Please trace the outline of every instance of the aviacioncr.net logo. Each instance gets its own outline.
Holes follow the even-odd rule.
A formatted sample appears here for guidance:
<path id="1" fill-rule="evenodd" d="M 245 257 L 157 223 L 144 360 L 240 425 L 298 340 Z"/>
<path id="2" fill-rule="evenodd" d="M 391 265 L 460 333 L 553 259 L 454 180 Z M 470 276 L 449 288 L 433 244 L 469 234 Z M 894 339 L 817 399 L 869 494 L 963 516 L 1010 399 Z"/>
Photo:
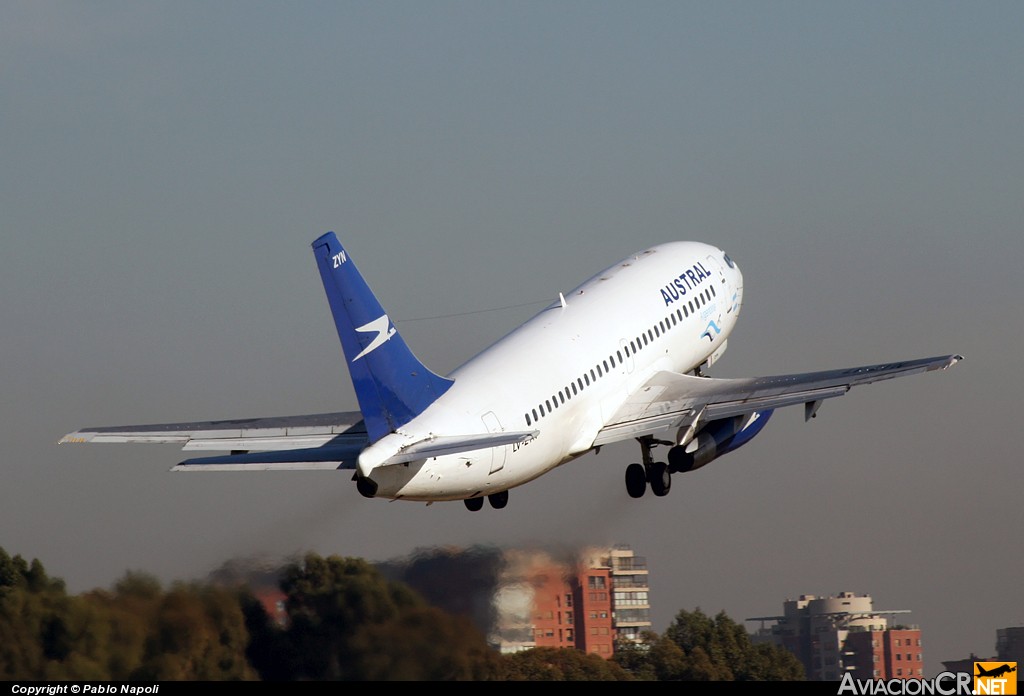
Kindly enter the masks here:
<path id="1" fill-rule="evenodd" d="M 933 679 L 855 679 L 851 672 L 846 672 L 841 682 L 837 694 L 851 694 L 858 696 L 968 696 L 974 693 L 972 689 L 972 675 L 965 673 L 943 672 Z"/>
<path id="2" fill-rule="evenodd" d="M 1017 694 L 1017 662 L 974 662 L 974 694 L 983 695 L 988 695 L 992 694 L 1005 695 Z"/>

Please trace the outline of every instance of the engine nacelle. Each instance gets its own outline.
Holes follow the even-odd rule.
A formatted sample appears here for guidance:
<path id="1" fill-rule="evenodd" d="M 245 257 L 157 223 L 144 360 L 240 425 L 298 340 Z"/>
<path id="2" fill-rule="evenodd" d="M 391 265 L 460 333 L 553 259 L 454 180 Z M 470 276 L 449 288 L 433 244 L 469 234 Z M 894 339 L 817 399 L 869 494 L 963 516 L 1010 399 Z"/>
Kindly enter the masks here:
<path id="1" fill-rule="evenodd" d="M 672 447 L 668 453 L 669 468 L 671 473 L 692 471 L 704 466 L 719 457 L 740 447 L 758 434 L 770 418 L 774 410 L 766 410 L 743 416 L 739 416 L 712 421 L 700 429 L 686 445 Z"/>

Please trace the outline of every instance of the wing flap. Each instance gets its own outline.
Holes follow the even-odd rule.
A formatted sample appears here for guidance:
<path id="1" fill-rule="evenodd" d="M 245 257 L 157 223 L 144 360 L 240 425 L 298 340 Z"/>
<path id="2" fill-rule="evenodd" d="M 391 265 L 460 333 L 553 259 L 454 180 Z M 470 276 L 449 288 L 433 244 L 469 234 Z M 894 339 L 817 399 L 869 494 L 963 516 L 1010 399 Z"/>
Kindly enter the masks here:
<path id="1" fill-rule="evenodd" d="M 688 408 L 683 410 L 637 418 L 630 420 L 619 422 L 606 426 L 599 432 L 592 445 L 596 447 L 628 439 L 640 437 L 658 432 L 675 429 L 687 424 L 688 416 L 694 412 Z"/>
<path id="2" fill-rule="evenodd" d="M 785 394 L 759 396 L 754 394 L 747 398 L 708 404 L 705 409 L 704 414 L 705 419 L 709 421 L 749 413 L 753 411 L 760 411 L 807 403 L 844 395 L 851 387 L 844 385 L 813 390 L 807 390 Z"/>
<path id="3" fill-rule="evenodd" d="M 594 446 L 657 433 L 661 431 L 691 426 L 698 420 L 702 423 L 718 419 L 799 404 L 812 404 L 843 395 L 852 387 L 929 371 L 946 369 L 963 359 L 959 354 L 914 360 L 816 372 L 741 379 L 706 378 L 669 372 L 658 372 L 628 399 L 597 435 Z M 814 413 L 816 406 L 807 412 Z"/>
<path id="4" fill-rule="evenodd" d="M 354 443 L 344 446 L 335 446 L 226 455 L 201 458 L 188 459 L 171 468 L 173 472 L 190 471 L 252 471 L 343 470 L 355 468 L 358 456 L 365 445 L 365 439 L 361 444 Z"/>
<path id="5" fill-rule="evenodd" d="M 202 437 L 190 439 L 183 446 L 182 450 L 281 450 L 303 448 L 314 448 L 337 442 L 341 439 L 351 437 L 347 435 L 337 435 L 326 434 L 322 435 L 275 435 L 264 437 L 259 436 L 233 437 L 218 438 Z M 365 443 L 366 439 L 365 434 L 360 440 Z"/>

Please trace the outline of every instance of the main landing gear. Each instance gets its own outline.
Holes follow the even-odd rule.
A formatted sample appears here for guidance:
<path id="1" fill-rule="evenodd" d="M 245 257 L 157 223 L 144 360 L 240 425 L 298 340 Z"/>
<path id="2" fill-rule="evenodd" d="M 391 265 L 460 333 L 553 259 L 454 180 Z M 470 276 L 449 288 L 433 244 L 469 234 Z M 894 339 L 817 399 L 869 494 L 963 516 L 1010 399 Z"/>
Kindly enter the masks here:
<path id="1" fill-rule="evenodd" d="M 648 482 L 654 495 L 661 497 L 667 495 L 671 487 L 671 474 L 667 464 L 653 461 L 651 450 L 659 444 L 671 445 L 674 444 L 657 440 L 651 436 L 645 436 L 637 439 L 641 446 L 643 464 L 633 463 L 626 468 L 625 481 L 628 494 L 634 498 L 641 498 L 645 494 Z"/>
<path id="2" fill-rule="evenodd" d="M 507 506 L 509 495 L 507 490 L 492 494 L 485 496 L 493 509 L 501 509 Z M 484 500 L 483 496 L 464 499 L 464 503 L 467 509 L 473 512 L 481 510 L 483 506 Z"/>

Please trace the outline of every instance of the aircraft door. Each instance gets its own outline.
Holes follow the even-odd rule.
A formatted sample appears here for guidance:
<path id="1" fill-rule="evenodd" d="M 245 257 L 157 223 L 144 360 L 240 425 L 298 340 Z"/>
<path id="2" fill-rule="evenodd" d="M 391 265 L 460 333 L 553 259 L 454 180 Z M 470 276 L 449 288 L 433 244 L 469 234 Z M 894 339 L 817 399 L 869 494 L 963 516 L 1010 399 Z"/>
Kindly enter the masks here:
<path id="1" fill-rule="evenodd" d="M 490 449 L 492 460 L 489 474 L 493 474 L 502 469 L 505 463 L 507 451 L 507 446 L 491 447 Z M 488 433 L 498 433 L 504 431 L 496 415 L 492 412 L 485 412 L 481 418 Z"/>

